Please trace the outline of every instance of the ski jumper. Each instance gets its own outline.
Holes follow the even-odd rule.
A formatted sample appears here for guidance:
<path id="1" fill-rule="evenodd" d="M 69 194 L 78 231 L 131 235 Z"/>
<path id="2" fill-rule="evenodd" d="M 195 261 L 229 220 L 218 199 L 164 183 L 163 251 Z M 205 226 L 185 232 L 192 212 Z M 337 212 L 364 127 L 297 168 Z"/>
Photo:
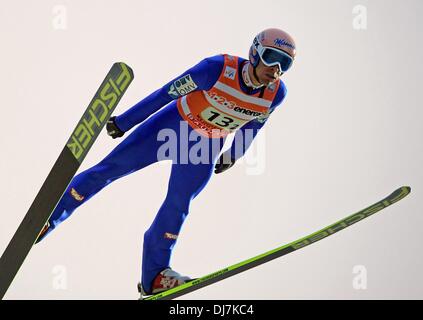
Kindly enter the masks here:
<path id="1" fill-rule="evenodd" d="M 74 177 L 50 218 L 48 231 L 39 238 L 41 240 L 74 212 L 74 210 L 116 179 L 132 173 L 164 159 L 157 157 L 164 142 L 163 133 L 171 131 L 176 136 L 177 146 L 176 150 L 185 150 L 169 156 L 166 160 L 172 160 L 171 170 L 167 194 L 153 222 L 144 235 L 142 262 L 142 287 L 149 292 L 153 281 L 159 272 L 170 266 L 171 255 L 182 226 L 189 212 L 190 203 L 206 185 L 211 176 L 227 135 L 235 131 L 235 136 L 249 130 L 253 130 L 253 139 L 266 122 L 269 116 L 283 100 L 286 94 L 286 87 L 281 80 L 270 86 L 254 89 L 246 86 L 241 75 L 243 67 L 248 61 L 238 57 L 226 55 L 217 55 L 204 60 L 150 95 L 116 118 L 116 124 L 122 131 L 126 132 L 137 126 L 134 131 L 130 134 L 102 160 L 96 165 L 82 172 Z M 228 151 L 234 160 L 240 158 L 248 149 L 253 140 L 238 139 L 233 141 L 242 141 L 242 146 L 235 146 L 234 142 Z M 203 139 L 214 143 L 207 143 L 208 150 L 200 149 L 206 154 L 201 156 L 202 162 L 195 161 L 188 156 L 191 152 L 198 152 L 195 145 Z"/>

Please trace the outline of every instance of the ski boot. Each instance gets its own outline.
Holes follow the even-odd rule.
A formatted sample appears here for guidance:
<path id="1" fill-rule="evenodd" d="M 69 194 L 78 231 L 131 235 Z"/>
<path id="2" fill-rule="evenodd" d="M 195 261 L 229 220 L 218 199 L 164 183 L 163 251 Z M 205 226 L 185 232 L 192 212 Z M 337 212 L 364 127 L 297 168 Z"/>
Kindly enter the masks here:
<path id="1" fill-rule="evenodd" d="M 43 228 L 38 236 L 36 242 L 35 240 L 35 244 L 39 243 L 51 230 L 49 230 L 50 228 L 50 224 L 47 220 L 47 222 Z"/>
<path id="2" fill-rule="evenodd" d="M 174 271 L 170 268 L 166 268 L 158 274 L 154 280 L 152 285 L 151 292 L 146 292 L 143 288 L 141 283 L 138 283 L 138 290 L 141 296 L 139 300 L 143 300 L 150 296 L 163 292 L 176 287 L 190 281 L 194 280 L 189 277 L 180 275 L 180 274 Z"/>

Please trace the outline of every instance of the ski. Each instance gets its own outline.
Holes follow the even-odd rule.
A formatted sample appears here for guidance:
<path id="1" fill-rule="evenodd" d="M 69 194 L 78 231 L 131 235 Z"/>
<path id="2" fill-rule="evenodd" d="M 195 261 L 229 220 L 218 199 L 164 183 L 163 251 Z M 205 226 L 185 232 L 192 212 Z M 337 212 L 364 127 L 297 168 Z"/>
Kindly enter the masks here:
<path id="1" fill-rule="evenodd" d="M 398 189 L 388 196 L 380 201 L 331 225 L 312 234 L 293 242 L 262 254 L 200 278 L 194 280 L 174 288 L 155 295 L 147 297 L 142 300 L 170 300 L 181 296 L 212 284 L 260 265 L 285 255 L 303 248 L 338 232 L 372 215 L 385 208 L 402 199 L 411 192 L 411 188 L 406 186 Z"/>
<path id="2" fill-rule="evenodd" d="M 67 142 L 21 223 L 0 259 L 0 299 L 2 299 L 28 254 L 45 224 L 49 218 L 91 147 L 133 79 L 134 75 L 132 69 L 122 61 L 113 65 L 94 96 Z"/>

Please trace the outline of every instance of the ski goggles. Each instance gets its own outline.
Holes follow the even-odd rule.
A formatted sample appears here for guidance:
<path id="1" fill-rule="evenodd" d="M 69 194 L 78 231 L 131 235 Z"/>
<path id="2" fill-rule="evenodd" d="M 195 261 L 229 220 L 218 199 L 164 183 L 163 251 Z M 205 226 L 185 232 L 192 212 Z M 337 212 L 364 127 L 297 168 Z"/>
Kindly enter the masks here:
<path id="1" fill-rule="evenodd" d="M 269 47 L 263 47 L 259 41 L 255 41 L 255 47 L 262 61 L 265 65 L 270 67 L 278 65 L 280 72 L 286 72 L 292 65 L 294 59 L 288 54 L 284 51 Z"/>

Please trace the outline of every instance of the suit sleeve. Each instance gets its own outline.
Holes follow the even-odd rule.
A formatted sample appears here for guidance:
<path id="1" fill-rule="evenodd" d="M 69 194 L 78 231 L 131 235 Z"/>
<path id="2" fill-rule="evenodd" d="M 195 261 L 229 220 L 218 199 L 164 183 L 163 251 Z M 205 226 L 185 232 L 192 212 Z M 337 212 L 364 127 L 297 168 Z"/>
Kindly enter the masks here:
<path id="1" fill-rule="evenodd" d="M 166 105 L 174 100 L 191 92 L 199 90 L 209 90 L 217 80 L 223 67 L 223 56 L 220 55 L 204 59 L 196 65 L 177 77 L 173 79 L 161 88 L 152 93 L 122 114 L 116 117 L 116 125 L 124 132 L 128 131 L 138 124 L 142 122 Z"/>

